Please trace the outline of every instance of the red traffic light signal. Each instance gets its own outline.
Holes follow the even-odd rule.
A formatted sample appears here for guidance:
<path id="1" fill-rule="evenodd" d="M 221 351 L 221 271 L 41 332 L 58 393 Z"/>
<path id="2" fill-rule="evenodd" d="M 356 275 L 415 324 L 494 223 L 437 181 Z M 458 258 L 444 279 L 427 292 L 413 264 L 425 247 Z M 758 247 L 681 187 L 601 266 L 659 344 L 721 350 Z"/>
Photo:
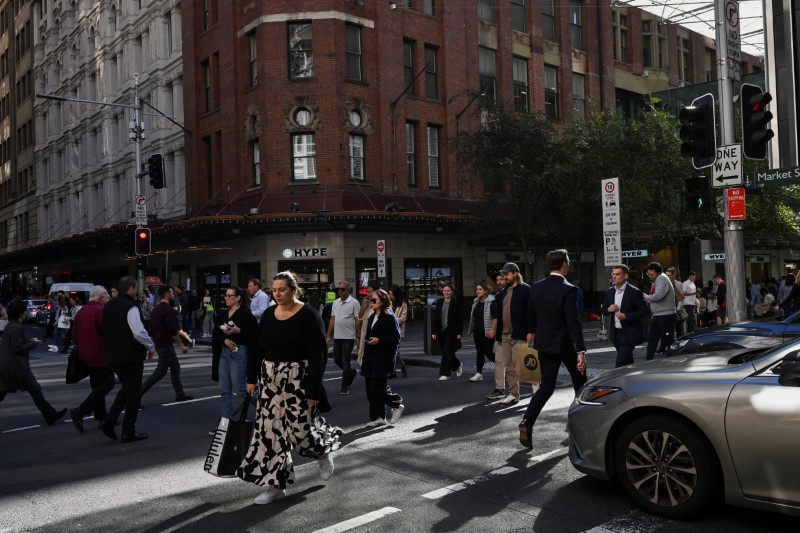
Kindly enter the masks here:
<path id="1" fill-rule="evenodd" d="M 742 84 L 740 91 L 743 149 L 745 156 L 751 159 L 765 159 L 767 154 L 767 144 L 774 135 L 773 131 L 769 128 L 769 124 L 773 117 L 772 113 L 766 110 L 766 107 L 772 99 L 770 93 L 762 91 L 760 87 L 750 84 Z"/>
<path id="2" fill-rule="evenodd" d="M 137 256 L 142 255 L 151 255 L 151 230 L 148 228 L 136 228 L 135 233 L 135 252 Z"/>

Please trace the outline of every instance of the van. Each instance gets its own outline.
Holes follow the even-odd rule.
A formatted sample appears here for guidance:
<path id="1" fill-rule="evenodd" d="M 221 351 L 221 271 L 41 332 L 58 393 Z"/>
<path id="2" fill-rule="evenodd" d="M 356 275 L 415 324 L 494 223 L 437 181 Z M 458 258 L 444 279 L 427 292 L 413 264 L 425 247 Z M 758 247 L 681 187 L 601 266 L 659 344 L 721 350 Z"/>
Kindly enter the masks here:
<path id="1" fill-rule="evenodd" d="M 50 287 L 49 294 L 54 297 L 58 291 L 62 291 L 67 295 L 76 295 L 80 300 L 81 304 L 85 304 L 88 302 L 90 290 L 95 285 L 91 283 L 66 282 L 68 283 L 55 283 Z"/>

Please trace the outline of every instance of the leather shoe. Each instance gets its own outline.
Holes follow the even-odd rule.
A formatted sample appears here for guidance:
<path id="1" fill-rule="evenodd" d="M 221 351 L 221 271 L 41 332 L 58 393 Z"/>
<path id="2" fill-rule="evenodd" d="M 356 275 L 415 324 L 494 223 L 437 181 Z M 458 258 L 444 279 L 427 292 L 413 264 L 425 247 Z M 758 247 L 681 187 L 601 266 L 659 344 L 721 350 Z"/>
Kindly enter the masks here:
<path id="1" fill-rule="evenodd" d="M 528 448 L 532 448 L 532 424 L 529 424 L 527 420 L 523 419 L 519 426 L 519 440 L 522 445 Z"/>
<path id="2" fill-rule="evenodd" d="M 47 425 L 53 425 L 59 420 L 66 414 L 68 410 L 67 408 L 64 408 L 55 412 L 51 415 L 45 418 Z"/>
<path id="3" fill-rule="evenodd" d="M 71 419 L 74 426 L 79 433 L 83 433 L 84 431 L 83 420 L 82 415 L 79 414 L 76 409 L 71 409 L 70 412 Z"/>
<path id="4" fill-rule="evenodd" d="M 107 420 L 100 428 L 103 434 L 109 438 L 116 441 L 118 437 L 114 429 L 114 425 L 109 424 Z"/>
<path id="5" fill-rule="evenodd" d="M 180 395 L 176 396 L 176 402 L 181 402 L 188 401 L 193 399 L 193 396 L 182 394 Z"/>
<path id="6" fill-rule="evenodd" d="M 150 436 L 146 433 L 135 433 L 128 435 L 122 435 L 121 439 L 121 443 L 126 443 L 139 441 L 147 439 Z"/>

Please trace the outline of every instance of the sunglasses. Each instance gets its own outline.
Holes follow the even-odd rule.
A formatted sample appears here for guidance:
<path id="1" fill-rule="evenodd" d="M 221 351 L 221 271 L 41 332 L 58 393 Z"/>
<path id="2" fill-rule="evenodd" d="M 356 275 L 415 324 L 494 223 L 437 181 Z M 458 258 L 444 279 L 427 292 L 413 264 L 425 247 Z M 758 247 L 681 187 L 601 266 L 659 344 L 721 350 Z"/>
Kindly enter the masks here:
<path id="1" fill-rule="evenodd" d="M 346 288 L 338 288 L 338 291 L 341 292 L 348 291 L 348 289 Z"/>
<path id="2" fill-rule="evenodd" d="M 380 301 L 379 299 L 373 298 L 369 300 L 373 303 L 379 303 Z"/>
<path id="3" fill-rule="evenodd" d="M 235 297 L 238 295 L 234 294 L 225 294 L 224 297 L 226 298 L 230 298 Z"/>

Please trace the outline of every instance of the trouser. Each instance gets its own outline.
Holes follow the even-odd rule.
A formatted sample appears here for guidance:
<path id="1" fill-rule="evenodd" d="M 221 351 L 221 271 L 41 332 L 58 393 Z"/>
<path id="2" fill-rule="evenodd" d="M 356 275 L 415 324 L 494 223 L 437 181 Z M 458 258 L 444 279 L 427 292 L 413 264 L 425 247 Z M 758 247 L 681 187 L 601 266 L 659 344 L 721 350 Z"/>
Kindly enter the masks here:
<path id="1" fill-rule="evenodd" d="M 370 421 L 385 418 L 385 407 L 396 408 L 403 403 L 402 397 L 392 392 L 388 386 L 386 378 L 375 378 L 365 377 L 365 383 L 366 393 L 369 404 L 369 413 Z"/>
<path id="2" fill-rule="evenodd" d="M 440 339 L 443 339 L 442 350 L 439 375 L 445 376 L 449 377 L 452 372 L 457 371 L 461 364 L 461 362 L 456 355 L 457 347 L 457 339 L 450 339 L 446 328 L 445 330 L 440 333 Z"/>
<path id="3" fill-rule="evenodd" d="M 636 345 L 631 345 L 623 336 L 621 328 L 616 328 L 615 334 L 613 342 L 614 346 L 617 351 L 617 356 L 615 364 L 615 368 L 628 365 L 634 363 L 633 353 Z"/>
<path id="4" fill-rule="evenodd" d="M 41 389 L 37 390 L 30 390 L 28 391 L 36 406 L 44 417 L 50 424 L 50 420 L 54 418 L 57 412 L 52 406 L 44 397 Z M 1 403 L 9 391 L 0 391 L 0 401 Z"/>
<path id="5" fill-rule="evenodd" d="M 117 394 L 110 408 L 104 424 L 107 428 L 113 428 L 120 414 L 124 408 L 125 412 L 122 423 L 122 435 L 131 435 L 135 434 L 135 426 L 141 401 L 141 390 L 144 362 L 111 365 L 121 384 L 121 388 Z"/>
<path id="6" fill-rule="evenodd" d="M 318 459 L 339 448 L 342 429 L 328 424 L 320 414 L 316 404 L 311 406 L 307 403 L 302 381 L 307 369 L 307 362 L 283 362 L 277 363 L 264 360 L 259 381 L 259 397 L 257 415 L 249 447 L 242 465 L 237 470 L 237 476 L 244 480 L 258 485 L 285 488 L 288 483 L 294 483 L 292 449 L 305 458 Z"/>
<path id="7" fill-rule="evenodd" d="M 222 347 L 219 364 L 219 386 L 221 397 L 221 416 L 229 419 L 233 418 L 234 412 L 241 404 L 242 400 L 247 394 L 246 384 L 247 374 L 248 346 L 240 345 L 237 351 L 233 352 L 226 346 Z M 256 405 L 254 397 L 251 405 Z"/>
<path id="8" fill-rule="evenodd" d="M 696 327 L 695 320 L 695 305 L 688 305 L 684 304 L 683 308 L 687 314 L 686 323 L 687 331 L 690 333 L 694 332 Z"/>
<path id="9" fill-rule="evenodd" d="M 173 345 L 162 347 L 157 347 L 156 350 L 158 357 L 157 367 L 142 385 L 141 397 L 156 383 L 164 377 L 169 369 L 172 385 L 177 397 L 183 396 L 184 393 L 180 376 L 180 364 Z"/>
<path id="10" fill-rule="evenodd" d="M 659 342 L 661 342 L 665 348 L 669 348 L 673 341 L 676 317 L 674 312 L 667 315 L 652 316 L 651 319 L 648 334 L 648 340 L 646 356 L 646 360 L 653 360 Z"/>
<path id="11" fill-rule="evenodd" d="M 587 382 L 586 374 L 577 370 L 577 354 L 572 350 L 559 354 L 552 354 L 539 352 L 539 359 L 541 370 L 541 384 L 531 399 L 524 416 L 525 420 L 529 425 L 533 425 L 544 406 L 555 391 L 559 366 L 563 363 L 567 369 L 571 377 L 575 393 Z"/>
<path id="12" fill-rule="evenodd" d="M 506 378 L 508 382 L 508 388 L 507 392 L 517 398 L 520 396 L 519 387 L 512 355 L 514 347 L 519 343 L 527 345 L 527 341 L 511 338 L 511 334 L 503 333 L 501 340 L 500 348 L 495 358 L 495 368 L 496 388 L 504 390 Z"/>
<path id="13" fill-rule="evenodd" d="M 493 350 L 494 340 L 492 339 L 488 339 L 483 332 L 473 334 L 473 339 L 476 349 L 476 373 L 482 373 L 485 362 L 485 359 L 488 359 L 494 363 L 495 358 Z"/>
<path id="14" fill-rule="evenodd" d="M 210 311 L 206 311 L 206 314 L 204 318 L 203 325 L 203 330 L 204 334 L 212 335 L 214 326 L 214 313 Z"/>
<path id="15" fill-rule="evenodd" d="M 334 339 L 333 344 L 333 356 L 334 362 L 342 371 L 342 389 L 348 388 L 352 383 L 356 374 L 351 367 L 351 356 L 355 340 L 351 339 Z"/>
<path id="16" fill-rule="evenodd" d="M 190 311 L 186 310 L 181 310 L 181 329 L 185 331 L 191 331 Z"/>
<path id="17" fill-rule="evenodd" d="M 114 374 L 111 367 L 88 367 L 91 391 L 84 401 L 73 411 L 73 416 L 78 415 L 82 417 L 93 411 L 95 420 L 102 422 L 106 417 L 107 413 L 105 399 L 108 394 L 114 388 Z"/>
<path id="18" fill-rule="evenodd" d="M 399 344 L 398 342 L 398 345 L 395 356 L 394 361 L 392 368 L 393 369 L 397 368 L 398 364 L 401 369 L 406 367 L 405 366 L 404 361 L 401 355 L 400 351 L 400 347 L 402 343 L 402 336 Z"/>

